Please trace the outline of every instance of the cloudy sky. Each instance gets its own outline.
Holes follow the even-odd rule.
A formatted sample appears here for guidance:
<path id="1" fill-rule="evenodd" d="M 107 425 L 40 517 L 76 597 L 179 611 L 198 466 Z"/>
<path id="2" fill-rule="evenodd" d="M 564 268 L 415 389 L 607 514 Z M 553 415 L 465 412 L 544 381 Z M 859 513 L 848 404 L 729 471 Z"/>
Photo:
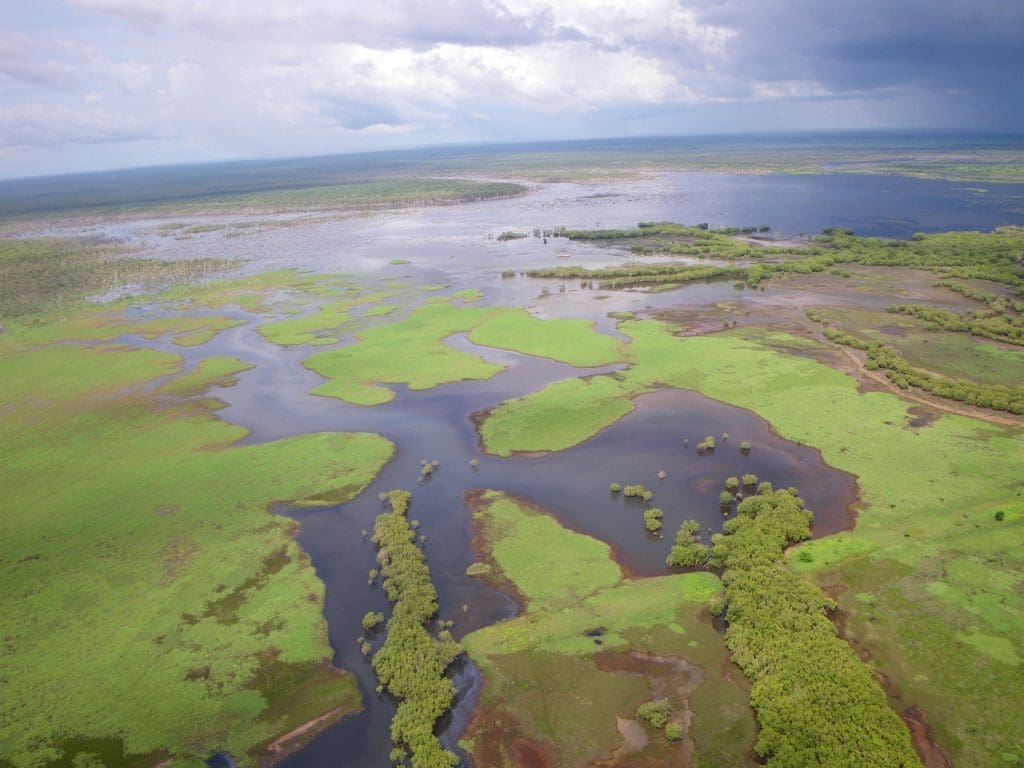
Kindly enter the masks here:
<path id="1" fill-rule="evenodd" d="M 0 177 L 227 158 L 306 155 L 432 144 L 621 136 L 890 127 L 1020 131 L 1024 125 L 1024 6 L 1022 0 L 355 0 L 0 0 Z"/>

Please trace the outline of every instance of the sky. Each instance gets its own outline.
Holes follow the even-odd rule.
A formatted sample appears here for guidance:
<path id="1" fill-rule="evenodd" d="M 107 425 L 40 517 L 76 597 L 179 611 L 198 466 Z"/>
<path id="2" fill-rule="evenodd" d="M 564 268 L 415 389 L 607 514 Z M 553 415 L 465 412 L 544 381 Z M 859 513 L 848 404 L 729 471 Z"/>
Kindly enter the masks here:
<path id="1" fill-rule="evenodd" d="M 221 159 L 301 156 L 427 145 L 632 136 L 894 128 L 1021 132 L 1024 119 L 1024 0 L 384 0 L 0 0 L 0 178 Z"/>

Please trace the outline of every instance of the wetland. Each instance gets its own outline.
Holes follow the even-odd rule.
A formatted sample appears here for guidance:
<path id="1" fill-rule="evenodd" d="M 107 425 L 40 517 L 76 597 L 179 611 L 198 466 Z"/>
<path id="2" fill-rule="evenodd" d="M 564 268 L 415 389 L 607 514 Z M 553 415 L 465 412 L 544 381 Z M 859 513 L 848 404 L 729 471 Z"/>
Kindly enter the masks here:
<path id="1" fill-rule="evenodd" d="M 5 527 L 0 766 L 191 765 L 214 761 L 283 766 L 627 766 L 806 765 L 816 748 L 833 764 L 1014 766 L 1024 759 L 1013 721 L 1023 705 L 1024 419 L 1017 408 L 1024 381 L 1019 333 L 1024 292 L 1024 186 L 858 174 L 792 175 L 635 167 L 624 177 L 553 181 L 526 173 L 493 175 L 481 197 L 468 185 L 375 188 L 353 202 L 354 193 L 257 198 L 209 208 L 170 201 L 132 211 L 12 212 L 0 252 L 0 431 Z M 667 567 L 676 532 L 691 522 L 703 566 Z M 678 222 L 641 238 L 631 235 L 639 222 Z M 723 228 L 771 225 L 752 237 Z M 649 498 L 614 491 L 641 484 Z"/>

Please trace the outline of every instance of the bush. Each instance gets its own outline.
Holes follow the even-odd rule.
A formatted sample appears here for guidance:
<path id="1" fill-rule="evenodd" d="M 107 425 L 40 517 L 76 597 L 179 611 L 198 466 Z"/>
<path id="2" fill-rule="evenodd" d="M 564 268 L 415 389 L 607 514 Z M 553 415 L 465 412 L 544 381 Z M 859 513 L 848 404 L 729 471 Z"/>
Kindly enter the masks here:
<path id="1" fill-rule="evenodd" d="M 683 728 L 679 723 L 669 722 L 665 726 L 665 736 L 668 741 L 673 742 L 680 741 L 683 737 Z"/>
<path id="2" fill-rule="evenodd" d="M 751 449 L 751 444 L 747 441 L 742 441 L 739 445 L 739 450 L 743 453 L 748 453 Z"/>
<path id="3" fill-rule="evenodd" d="M 370 632 L 384 622 L 385 617 L 383 613 L 370 611 L 365 614 L 362 620 L 362 626 L 365 631 Z"/>
<path id="4" fill-rule="evenodd" d="M 768 494 L 773 492 L 773 486 L 771 482 L 767 481 L 762 481 L 757 487 L 757 494 L 761 495 Z"/>
<path id="5" fill-rule="evenodd" d="M 654 701 L 646 702 L 638 707 L 636 714 L 637 718 L 654 728 L 659 730 L 665 727 L 671 714 L 671 705 L 669 701 L 664 699 Z"/>
<path id="6" fill-rule="evenodd" d="M 731 476 L 725 479 L 724 485 L 725 489 L 729 491 L 734 492 L 739 488 L 740 483 L 738 478 L 734 476 Z"/>
<path id="7" fill-rule="evenodd" d="M 734 495 L 728 491 L 722 491 L 719 496 L 719 503 L 721 507 L 728 507 L 732 505 L 735 499 Z"/>
<path id="8" fill-rule="evenodd" d="M 1003 510 L 1000 510 L 995 513 L 994 518 L 995 520 L 1000 522 L 1005 519 L 1005 514 Z"/>
<path id="9" fill-rule="evenodd" d="M 742 485 L 745 487 L 752 487 L 757 485 L 758 481 L 757 475 L 752 473 L 742 475 Z"/>
<path id="10" fill-rule="evenodd" d="M 648 508 L 643 514 L 645 526 L 648 531 L 652 532 L 656 532 L 660 530 L 662 525 L 663 510 L 656 508 Z"/>
<path id="11" fill-rule="evenodd" d="M 492 568 L 489 564 L 480 562 L 474 562 L 466 568 L 465 574 L 470 577 L 481 577 L 490 575 L 492 572 Z"/>
<path id="12" fill-rule="evenodd" d="M 666 565 L 670 567 L 679 567 L 684 568 L 704 565 L 709 557 L 707 547 L 697 541 L 697 535 L 701 529 L 697 520 L 687 520 L 680 527 L 676 535 L 675 541 L 666 560 Z"/>
<path id="13" fill-rule="evenodd" d="M 613 493 L 618 493 L 622 490 L 622 486 L 618 483 L 613 483 L 609 486 L 609 490 Z"/>

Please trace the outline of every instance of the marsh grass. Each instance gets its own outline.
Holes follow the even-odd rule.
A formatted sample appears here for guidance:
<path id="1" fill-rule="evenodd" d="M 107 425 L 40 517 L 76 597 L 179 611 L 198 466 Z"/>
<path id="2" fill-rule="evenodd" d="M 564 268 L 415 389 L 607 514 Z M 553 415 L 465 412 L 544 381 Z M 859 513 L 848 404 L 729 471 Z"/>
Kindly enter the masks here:
<path id="1" fill-rule="evenodd" d="M 71 308 L 90 296 L 127 288 L 136 293 L 151 292 L 159 286 L 189 282 L 235 267 L 238 263 L 210 258 L 167 261 L 137 257 L 134 249 L 116 242 L 77 238 L 38 238 L 21 240 L 0 239 L 0 317 L 17 317 L 38 313 Z"/>

